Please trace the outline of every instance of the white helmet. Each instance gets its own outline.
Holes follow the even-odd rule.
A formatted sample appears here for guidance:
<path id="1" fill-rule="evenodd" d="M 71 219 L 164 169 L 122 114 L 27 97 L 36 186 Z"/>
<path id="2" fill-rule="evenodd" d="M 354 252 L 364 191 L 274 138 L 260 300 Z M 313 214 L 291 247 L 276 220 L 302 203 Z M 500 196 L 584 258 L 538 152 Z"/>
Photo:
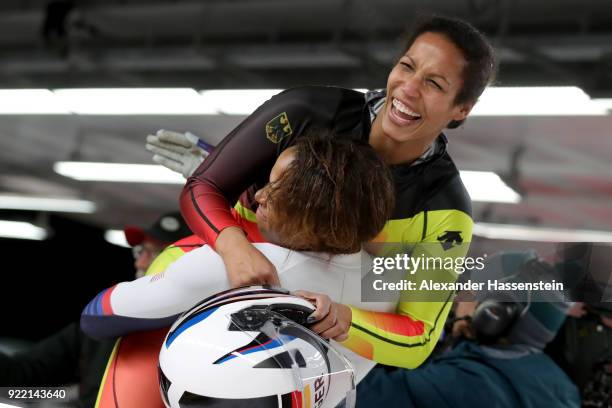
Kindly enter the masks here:
<path id="1" fill-rule="evenodd" d="M 312 304 L 303 298 L 290 295 L 286 290 L 257 286 L 252 286 L 222 292 L 203 301 L 188 311 L 173 324 L 162 346 L 159 361 L 160 388 L 164 402 L 168 408 L 203 407 L 274 407 L 333 408 L 342 403 L 346 406 L 354 406 L 354 374 L 349 362 L 323 339 L 302 326 L 314 309 Z"/>

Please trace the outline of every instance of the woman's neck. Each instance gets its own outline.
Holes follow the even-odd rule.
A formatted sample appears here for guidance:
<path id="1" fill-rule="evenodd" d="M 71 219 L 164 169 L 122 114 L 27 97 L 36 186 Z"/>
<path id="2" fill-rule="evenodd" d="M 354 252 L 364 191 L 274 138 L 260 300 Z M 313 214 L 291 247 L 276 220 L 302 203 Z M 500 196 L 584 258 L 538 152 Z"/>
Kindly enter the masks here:
<path id="1" fill-rule="evenodd" d="M 386 163 L 390 165 L 399 164 L 409 164 L 415 161 L 425 153 L 430 144 L 419 140 L 411 140 L 403 142 L 396 141 L 385 135 L 382 125 L 382 116 L 378 115 L 373 122 L 369 137 L 369 143 L 382 159 Z"/>

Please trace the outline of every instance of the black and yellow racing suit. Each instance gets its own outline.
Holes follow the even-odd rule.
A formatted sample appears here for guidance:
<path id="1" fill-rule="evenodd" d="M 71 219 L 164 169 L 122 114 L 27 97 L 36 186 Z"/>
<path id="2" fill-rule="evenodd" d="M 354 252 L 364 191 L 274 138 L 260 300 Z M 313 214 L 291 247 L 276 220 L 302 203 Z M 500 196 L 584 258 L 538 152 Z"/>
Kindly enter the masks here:
<path id="1" fill-rule="evenodd" d="M 275 96 L 261 106 L 230 133 L 223 140 L 188 180 L 181 196 L 181 210 L 191 230 L 213 246 L 223 228 L 231 226 L 240 227 L 231 213 L 230 203 L 236 203 L 235 210 L 248 221 L 256 222 L 254 214 L 256 206 L 251 194 L 267 183 L 269 174 L 279 154 L 299 137 L 307 137 L 318 130 L 329 131 L 340 137 L 358 140 L 368 140 L 373 118 L 385 95 L 384 90 L 366 94 L 352 90 L 333 87 L 300 87 L 287 90 Z M 446 150 L 446 137 L 441 134 L 426 154 L 411 165 L 391 165 L 396 191 L 396 205 L 393 215 L 375 241 L 414 244 L 427 243 L 427 254 L 438 252 L 442 257 L 465 257 L 472 233 L 471 201 L 461 181 L 458 170 Z M 410 301 L 407 295 L 399 303 L 395 314 L 373 312 L 352 308 L 352 323 L 347 341 L 343 344 L 365 357 L 387 365 L 410 368 L 420 365 L 432 351 L 441 332 L 452 303 L 452 291 L 447 291 L 433 301 Z"/>

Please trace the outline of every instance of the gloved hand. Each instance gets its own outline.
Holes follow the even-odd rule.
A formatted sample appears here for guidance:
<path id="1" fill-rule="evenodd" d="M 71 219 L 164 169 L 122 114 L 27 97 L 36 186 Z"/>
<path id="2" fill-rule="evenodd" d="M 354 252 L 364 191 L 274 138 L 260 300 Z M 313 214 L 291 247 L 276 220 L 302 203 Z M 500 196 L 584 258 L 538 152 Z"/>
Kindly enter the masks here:
<path id="1" fill-rule="evenodd" d="M 200 139 L 195 135 L 189 132 L 185 133 L 180 133 L 161 129 L 154 135 L 147 135 L 145 148 L 154 154 L 153 161 L 166 167 L 173 171 L 180 173 L 187 179 L 197 168 L 200 164 L 209 154 L 213 147 Z"/>

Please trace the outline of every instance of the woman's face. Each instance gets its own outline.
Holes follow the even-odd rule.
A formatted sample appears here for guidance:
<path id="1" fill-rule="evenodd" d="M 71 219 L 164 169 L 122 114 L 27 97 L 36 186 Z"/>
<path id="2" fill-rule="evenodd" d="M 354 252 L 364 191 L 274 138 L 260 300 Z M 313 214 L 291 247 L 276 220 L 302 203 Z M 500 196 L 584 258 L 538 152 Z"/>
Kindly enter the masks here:
<path id="1" fill-rule="evenodd" d="M 443 34 L 427 32 L 420 35 L 398 62 L 389 75 L 387 85 L 387 99 L 382 111 L 382 129 L 386 137 L 397 143 L 410 142 L 419 142 L 424 146 L 428 146 L 451 121 L 465 119 L 473 104 L 454 104 L 454 100 L 463 83 L 462 77 L 465 61 L 461 51 Z"/>
<path id="2" fill-rule="evenodd" d="M 289 243 L 275 232 L 271 226 L 274 223 L 270 221 L 275 217 L 274 210 L 268 200 L 270 186 L 279 181 L 287 167 L 292 163 L 295 158 L 295 148 L 289 147 L 280 154 L 275 163 L 270 173 L 269 179 L 269 183 L 255 193 L 255 199 L 259 205 L 256 212 L 256 216 L 259 230 L 267 241 L 273 243 L 285 246 L 288 246 Z"/>

